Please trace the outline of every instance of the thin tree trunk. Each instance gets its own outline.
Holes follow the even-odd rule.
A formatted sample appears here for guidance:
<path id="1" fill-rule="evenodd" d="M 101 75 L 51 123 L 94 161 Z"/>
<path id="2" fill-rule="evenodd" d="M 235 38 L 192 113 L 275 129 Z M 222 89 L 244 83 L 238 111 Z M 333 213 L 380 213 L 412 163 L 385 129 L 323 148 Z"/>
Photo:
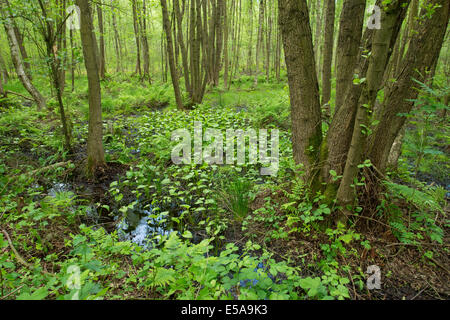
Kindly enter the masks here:
<path id="1" fill-rule="evenodd" d="M 258 83 L 259 67 L 259 60 L 263 45 L 263 28 L 264 24 L 265 4 L 265 0 L 260 0 L 259 11 L 259 17 L 258 34 L 256 52 L 256 60 L 255 64 L 256 64 L 255 68 L 256 72 L 255 73 L 254 86 L 256 87 Z"/>
<path id="2" fill-rule="evenodd" d="M 141 65 L 141 53 L 140 42 L 140 38 L 139 34 L 140 34 L 138 19 L 137 14 L 137 7 L 136 0 L 132 0 L 132 2 L 133 24 L 135 36 L 136 48 L 137 53 L 136 54 L 136 66 L 135 73 L 139 75 L 140 77 L 142 76 Z"/>
<path id="3" fill-rule="evenodd" d="M 105 79 L 106 67 L 105 50 L 104 33 L 103 16 L 102 5 L 101 0 L 100 1 L 97 5 L 97 11 L 99 30 L 100 35 L 99 36 L 99 44 L 100 64 L 99 75 L 101 80 Z"/>
<path id="4" fill-rule="evenodd" d="M 122 59 L 120 47 L 120 37 L 117 28 L 117 24 L 116 13 L 114 9 L 112 12 L 112 23 L 114 34 L 114 44 L 116 55 L 116 72 L 120 72 L 122 69 L 123 71 L 121 61 Z M 113 5 L 115 0 L 111 0 L 111 5 Z"/>
<path id="5" fill-rule="evenodd" d="M 334 36 L 335 12 L 335 0 L 327 0 L 326 3 L 325 26 L 324 43 L 323 61 L 322 70 L 322 99 L 321 104 L 322 106 L 327 105 L 326 109 L 326 113 L 329 119 L 330 115 L 330 109 L 329 102 L 331 98 L 331 73 L 333 52 Z"/>
<path id="6" fill-rule="evenodd" d="M 139 19 L 139 20 L 141 24 L 141 28 L 140 29 L 142 30 L 141 34 L 143 54 L 144 65 L 143 66 L 143 74 L 144 78 L 148 80 L 151 84 L 150 67 L 149 45 L 148 43 L 147 32 L 146 7 L 146 0 L 143 0 L 143 4 L 142 13 L 143 11 L 142 19 Z"/>
<path id="7" fill-rule="evenodd" d="M 190 80 L 189 69 L 188 59 L 188 55 L 184 40 L 183 33 L 182 23 L 183 17 L 181 13 L 179 4 L 179 0 L 174 0 L 175 16 L 177 24 L 178 41 L 180 48 L 182 59 L 183 71 L 185 83 L 186 90 L 189 94 L 189 95 L 192 100 L 192 92 Z M 183 7 L 183 13 L 184 11 L 184 5 Z"/>
<path id="8" fill-rule="evenodd" d="M 12 18 L 9 12 L 9 9 L 4 6 L 3 2 L 0 3 L 2 14 L 4 21 L 4 25 L 10 47 L 11 55 L 17 74 L 22 84 L 25 88 L 30 94 L 33 98 L 36 103 L 39 110 L 46 108 L 46 103 L 44 98 L 39 91 L 35 88 L 27 74 L 25 70 L 24 63 L 20 51 L 19 46 L 14 29 L 13 25 Z"/>
<path id="9" fill-rule="evenodd" d="M 171 23 L 169 19 L 168 13 L 167 4 L 166 0 L 161 0 L 162 11 L 163 19 L 163 24 L 166 35 L 168 56 L 172 82 L 174 89 L 177 107 L 179 110 L 183 110 L 184 108 L 182 100 L 180 88 L 179 83 L 178 74 L 176 68 L 174 56 L 172 36 L 171 29 Z"/>
<path id="10" fill-rule="evenodd" d="M 252 75 L 252 66 L 253 62 L 252 60 L 253 40 L 253 0 L 249 0 L 249 10 L 248 14 L 250 18 L 249 33 L 248 55 L 247 62 L 247 71 L 248 75 Z M 233 14 L 232 10 L 231 13 Z"/>

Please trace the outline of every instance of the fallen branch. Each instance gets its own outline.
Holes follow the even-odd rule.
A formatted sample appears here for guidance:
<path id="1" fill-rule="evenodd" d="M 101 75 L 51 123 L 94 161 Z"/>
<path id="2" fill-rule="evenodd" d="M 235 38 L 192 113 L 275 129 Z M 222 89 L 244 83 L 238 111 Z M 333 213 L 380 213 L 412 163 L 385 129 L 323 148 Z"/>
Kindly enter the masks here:
<path id="1" fill-rule="evenodd" d="M 22 285 L 12 291 L 6 295 L 1 297 L 0 300 L 4 300 L 5 299 L 9 296 L 10 296 L 22 288 L 24 285 Z"/>
<path id="2" fill-rule="evenodd" d="M 3 233 L 7 239 L 8 242 L 11 249 L 14 253 L 17 261 L 21 264 L 28 268 L 32 267 L 31 266 L 30 264 L 25 261 L 15 248 L 8 233 L 4 230 L 2 230 Z"/>
<path id="3" fill-rule="evenodd" d="M 31 175 L 34 175 L 38 173 L 43 173 L 41 172 L 47 171 L 61 167 L 66 166 L 72 162 L 70 161 L 66 161 L 68 162 L 61 162 L 48 166 L 34 170 L 28 173 Z"/>
<path id="4" fill-rule="evenodd" d="M 15 92 L 11 91 L 5 91 L 6 96 L 8 94 L 16 95 L 30 101 L 33 101 L 34 103 L 34 99 L 31 98 Z"/>

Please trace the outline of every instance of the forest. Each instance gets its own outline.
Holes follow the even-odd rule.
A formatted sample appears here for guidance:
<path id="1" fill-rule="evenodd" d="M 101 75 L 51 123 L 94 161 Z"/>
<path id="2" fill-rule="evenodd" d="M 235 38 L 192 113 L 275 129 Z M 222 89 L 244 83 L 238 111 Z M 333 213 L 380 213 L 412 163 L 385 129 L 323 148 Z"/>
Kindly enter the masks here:
<path id="1" fill-rule="evenodd" d="M 450 143 L 448 115 L 450 92 L 450 45 L 449 32 L 450 2 L 446 0 L 0 0 L 0 300 L 450 300 L 450 206 Z"/>

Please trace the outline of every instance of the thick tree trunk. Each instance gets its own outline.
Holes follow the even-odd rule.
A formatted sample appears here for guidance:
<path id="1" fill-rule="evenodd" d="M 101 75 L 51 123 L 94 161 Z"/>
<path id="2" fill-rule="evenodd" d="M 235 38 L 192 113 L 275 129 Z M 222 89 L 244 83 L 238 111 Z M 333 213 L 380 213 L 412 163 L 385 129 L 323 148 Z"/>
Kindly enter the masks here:
<path id="1" fill-rule="evenodd" d="M 93 178 L 98 168 L 105 165 L 104 151 L 102 141 L 103 130 L 102 123 L 101 92 L 100 80 L 95 47 L 96 42 L 93 25 L 91 11 L 89 4 L 89 0 L 76 0 L 76 4 L 80 7 L 81 13 L 81 37 L 84 57 L 88 80 L 89 94 L 89 124 L 88 131 L 87 154 L 87 175 Z"/>
<path id="2" fill-rule="evenodd" d="M 311 31 L 309 23 L 309 18 L 306 0 L 278 0 L 279 16 L 279 22 L 284 44 L 285 58 L 288 74 L 288 80 L 290 91 L 293 148 L 294 158 L 297 164 L 303 164 L 309 180 L 315 177 L 316 165 L 319 158 L 319 150 L 322 139 L 321 122 L 321 115 L 319 95 L 319 91 L 315 69 L 315 65 Z"/>
<path id="3" fill-rule="evenodd" d="M 337 49 L 336 60 L 336 72 L 337 76 L 336 85 L 336 91 L 335 114 L 341 106 L 345 98 L 345 96 L 352 84 L 353 78 L 353 72 L 357 64 L 359 48 L 362 34 L 365 8 L 365 0 L 347 0 L 344 2 L 340 20 L 340 26 Z"/>

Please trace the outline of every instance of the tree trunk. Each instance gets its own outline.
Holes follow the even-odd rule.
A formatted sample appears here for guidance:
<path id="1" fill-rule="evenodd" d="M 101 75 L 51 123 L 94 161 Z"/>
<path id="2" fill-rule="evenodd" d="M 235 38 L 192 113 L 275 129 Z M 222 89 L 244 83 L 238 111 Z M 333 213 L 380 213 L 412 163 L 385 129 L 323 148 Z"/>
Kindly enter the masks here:
<path id="1" fill-rule="evenodd" d="M 117 22 L 115 10 L 113 8 L 112 15 L 112 23 L 114 34 L 114 44 L 116 55 L 116 72 L 120 72 L 122 69 L 121 59 L 122 59 L 121 55 L 120 44 L 120 37 L 117 28 Z M 113 0 L 111 0 L 111 5 L 113 5 Z"/>
<path id="2" fill-rule="evenodd" d="M 258 34 L 256 52 L 255 73 L 254 86 L 256 87 L 258 83 L 259 67 L 259 60 L 262 49 L 263 39 L 264 14 L 265 10 L 265 0 L 260 0 L 259 11 L 259 17 Z"/>
<path id="3" fill-rule="evenodd" d="M 140 42 L 140 38 L 139 34 L 140 34 L 138 19 L 137 14 L 137 7 L 136 0 L 132 0 L 132 4 L 133 22 L 133 26 L 135 35 L 136 49 L 137 53 L 136 58 L 136 66 L 135 73 L 139 75 L 140 77 L 142 76 L 141 65 L 141 53 Z"/>
<path id="4" fill-rule="evenodd" d="M 81 13 L 81 28 L 80 30 L 84 57 L 88 80 L 89 94 L 89 120 L 88 131 L 87 154 L 87 175 L 93 178 L 98 168 L 105 165 L 105 161 L 102 140 L 103 131 L 102 122 L 101 93 L 100 79 L 95 48 L 96 42 L 93 25 L 91 11 L 89 4 L 89 0 L 76 0 L 76 4 L 80 7 Z"/>
<path id="5" fill-rule="evenodd" d="M 174 88 L 177 107 L 179 110 L 183 110 L 184 108 L 182 100 L 180 88 L 179 83 L 178 74 L 176 68 L 173 50 L 173 45 L 171 29 L 171 23 L 169 19 L 168 13 L 167 4 L 166 0 L 161 0 L 162 11 L 163 19 L 163 24 L 166 35 L 167 43 L 167 47 L 169 63 L 172 82 Z"/>
<path id="6" fill-rule="evenodd" d="M 356 66 L 358 59 L 359 45 L 360 47 L 364 19 L 365 5 L 366 0 L 347 0 L 344 2 L 340 20 L 340 26 L 337 49 L 336 60 L 336 73 L 337 75 L 336 86 L 335 114 L 341 106 L 349 89 L 352 85 L 353 77 L 353 72 Z"/>
<path id="7" fill-rule="evenodd" d="M 396 82 L 392 83 L 385 90 L 385 96 L 379 118 L 380 122 L 376 129 L 374 136 L 369 147 L 372 163 L 382 172 L 386 170 L 388 156 L 395 139 L 405 122 L 405 117 L 399 116 L 398 113 L 409 113 L 414 103 L 410 100 L 416 98 L 418 94 L 413 79 L 417 79 L 421 81 L 426 81 L 421 75 L 426 75 L 426 70 L 435 63 L 439 56 L 449 19 L 449 9 L 450 3 L 446 0 L 431 0 L 430 5 L 439 5 L 440 7 L 436 8 L 431 18 L 426 17 L 423 10 L 421 13 L 423 21 L 418 27 L 411 40 L 410 45 L 400 67 L 400 72 Z"/>
<path id="8" fill-rule="evenodd" d="M 379 90 L 381 86 L 389 55 L 390 45 L 392 38 L 395 34 L 395 25 L 401 15 L 402 7 L 399 1 L 390 7 L 383 7 L 381 23 L 383 27 L 375 32 L 372 44 L 372 51 L 370 55 L 366 81 L 361 81 L 362 93 L 360 97 L 350 146 L 342 179 L 337 192 L 337 200 L 339 205 L 343 206 L 343 213 L 350 213 L 348 206 L 353 206 L 356 196 L 354 181 L 358 178 L 359 166 L 363 161 L 363 156 L 369 134 L 369 115 L 373 108 Z"/>
<path id="9" fill-rule="evenodd" d="M 100 63 L 99 76 L 102 81 L 105 77 L 106 69 L 105 48 L 104 35 L 103 14 L 101 0 L 99 1 L 101 2 L 97 4 L 97 11 L 99 30 L 100 35 L 99 36 L 99 45 Z"/>
<path id="10" fill-rule="evenodd" d="M 183 72 L 184 76 L 186 90 L 189 94 L 189 95 L 192 100 L 192 91 L 191 87 L 189 70 L 188 57 L 187 49 L 185 45 L 183 34 L 182 23 L 183 17 L 181 13 L 179 4 L 179 0 L 174 0 L 175 16 L 177 24 L 178 37 L 178 41 L 180 48 L 182 59 Z M 185 8 L 183 3 L 183 13 Z"/>
<path id="11" fill-rule="evenodd" d="M 25 88 L 30 94 L 33 98 L 36 103 L 39 110 L 46 108 L 46 103 L 44 98 L 39 91 L 35 88 L 27 74 L 25 70 L 24 64 L 21 53 L 20 54 L 19 44 L 17 40 L 13 25 L 12 18 L 9 12 L 9 9 L 4 6 L 3 2 L 0 2 L 1 9 L 4 22 L 5 31 L 6 31 L 11 53 L 11 57 L 16 70 L 16 72 L 22 84 Z"/>
<path id="12" fill-rule="evenodd" d="M 330 110 L 329 103 L 331 96 L 331 72 L 333 52 L 334 38 L 335 9 L 335 0 L 327 0 L 326 3 L 325 26 L 324 41 L 323 64 L 322 67 L 322 99 L 321 104 L 322 106 L 327 105 L 326 110 L 327 116 L 330 117 Z"/>
<path id="13" fill-rule="evenodd" d="M 278 3 L 280 28 L 283 38 L 283 40 L 290 92 L 292 127 L 293 153 L 296 164 L 303 164 L 308 179 L 313 179 L 316 175 L 316 165 L 319 158 L 319 150 L 322 139 L 321 122 L 321 115 L 319 95 L 319 91 L 315 69 L 315 65 L 311 31 L 306 0 L 279 0 Z"/>

